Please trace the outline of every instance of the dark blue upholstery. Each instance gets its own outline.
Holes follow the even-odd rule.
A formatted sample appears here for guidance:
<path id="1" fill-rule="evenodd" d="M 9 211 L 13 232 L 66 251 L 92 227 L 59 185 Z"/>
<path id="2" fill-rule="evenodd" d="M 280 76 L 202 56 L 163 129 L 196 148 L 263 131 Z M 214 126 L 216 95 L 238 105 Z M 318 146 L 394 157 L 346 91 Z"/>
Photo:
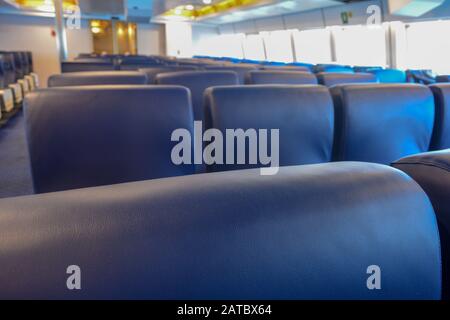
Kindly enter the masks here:
<path id="1" fill-rule="evenodd" d="M 251 65 L 247 64 L 248 65 L 237 65 L 223 66 L 211 65 L 205 66 L 206 71 L 207 70 L 226 71 L 232 71 L 237 73 L 238 75 L 239 82 L 240 84 L 244 84 L 245 83 L 245 79 L 248 72 L 253 70 L 257 70 L 259 68 L 255 65 Z"/>
<path id="2" fill-rule="evenodd" d="M 250 71 L 247 75 L 246 83 L 251 84 L 317 84 L 317 79 L 314 74 L 308 72 L 286 71 L 279 71 L 259 70 L 257 71 Z"/>
<path id="3" fill-rule="evenodd" d="M 393 164 L 393 166 L 405 172 L 413 178 L 425 191 L 429 197 L 436 213 L 439 226 L 441 242 L 443 266 L 443 297 L 450 300 L 450 198 L 449 194 L 450 186 L 450 149 L 419 154 L 400 159 Z"/>
<path id="4" fill-rule="evenodd" d="M 16 80 L 23 79 L 26 74 L 25 66 L 23 66 L 22 60 L 22 56 L 20 52 L 13 52 L 14 63 L 15 75 Z"/>
<path id="5" fill-rule="evenodd" d="M 91 86 L 81 87 L 55 88 L 34 92 L 27 96 L 25 103 L 26 127 L 35 193 L 39 193 L 131 181 L 181 175 L 193 173 L 194 169 L 191 165 L 174 165 L 171 160 L 171 149 L 175 144 L 170 138 L 174 129 L 183 128 L 191 131 L 193 126 L 193 116 L 187 88 L 171 86 L 152 87 L 148 86 Z"/>
<path id="6" fill-rule="evenodd" d="M 368 71 L 376 76 L 378 82 L 383 83 L 405 83 L 407 79 L 406 74 L 406 72 L 401 70 L 395 69 L 380 69 L 376 70 L 370 70 Z"/>
<path id="7" fill-rule="evenodd" d="M 353 69 L 349 66 L 338 65 L 332 64 L 319 64 L 314 67 L 314 72 L 319 73 L 325 72 L 330 73 L 354 73 Z"/>
<path id="8" fill-rule="evenodd" d="M 276 176 L 260 176 L 259 170 L 240 171 L 181 177 L 0 200 L 0 259 L 2 266 L 0 274 L 0 298 L 79 299 L 309 299 L 439 299 L 441 292 L 441 268 L 439 238 L 434 212 L 426 195 L 409 177 L 395 169 L 374 164 L 352 163 L 334 163 L 282 168 Z M 81 268 L 81 290 L 68 290 L 66 268 L 74 264 Z M 368 277 L 367 268 L 372 265 L 381 267 L 381 290 L 369 290 L 366 285 Z"/>
<path id="9" fill-rule="evenodd" d="M 317 73 L 316 75 L 319 83 L 328 87 L 332 87 L 332 86 L 341 84 L 360 83 L 373 83 L 378 82 L 374 74 L 368 73 L 331 73 L 326 72 L 322 73 Z"/>
<path id="10" fill-rule="evenodd" d="M 252 86 L 224 87 L 209 88 L 207 92 L 205 114 L 205 128 L 217 128 L 225 135 L 226 129 L 279 129 L 279 160 L 281 166 L 303 164 L 321 163 L 330 161 L 333 141 L 334 112 L 331 98 L 327 89 L 321 86 L 291 85 L 256 85 Z M 218 171 L 248 168 L 261 167 L 261 163 L 255 164 L 237 164 L 235 159 L 234 164 L 214 164 L 207 167 L 207 171 Z M 246 144 L 246 156 L 250 148 Z"/>
<path id="11" fill-rule="evenodd" d="M 132 71 L 99 71 L 95 72 L 77 72 L 62 74 L 51 75 L 48 80 L 48 87 L 82 86 L 87 85 L 143 85 L 147 84 L 147 77 L 144 73 Z"/>
<path id="12" fill-rule="evenodd" d="M 335 107 L 336 131 L 335 135 L 334 160 L 365 161 L 386 164 L 408 155 L 428 151 L 432 135 L 434 119 L 434 108 L 433 97 L 430 90 L 425 86 L 413 84 L 356 84 L 352 85 L 342 85 L 331 88 Z"/>
<path id="13" fill-rule="evenodd" d="M 261 67 L 262 70 L 277 71 L 292 71 L 307 72 L 311 72 L 311 69 L 306 66 L 297 66 L 291 65 L 279 66 L 275 66 L 265 65 Z"/>
<path id="14" fill-rule="evenodd" d="M 16 81 L 16 74 L 15 67 L 14 54 L 10 52 L 0 51 L 0 55 L 2 56 L 3 63 L 4 81 L 5 81 L 4 85 L 6 86 L 10 84 L 14 84 Z"/>
<path id="15" fill-rule="evenodd" d="M 436 115 L 435 113 L 435 121 L 433 135 L 430 150 L 438 150 L 450 148 L 450 84 L 438 84 L 430 86 L 430 88 L 434 95 Z"/>
<path id="16" fill-rule="evenodd" d="M 192 102 L 194 113 L 194 119 L 198 121 L 204 121 L 204 93 L 206 89 L 213 86 L 230 85 L 239 85 L 238 78 L 236 72 L 226 71 L 184 71 L 186 72 L 165 73 L 157 75 L 156 80 L 156 84 L 171 85 L 181 85 L 190 89 Z"/>
<path id="17" fill-rule="evenodd" d="M 436 77 L 436 82 L 441 83 L 443 83 L 450 82 L 450 75 L 439 75 L 437 76 Z"/>
<path id="18" fill-rule="evenodd" d="M 4 65 L 5 65 L 5 59 L 3 55 L 1 53 L 0 55 L 0 89 L 4 88 L 6 83 L 5 78 L 5 73 L 6 73 Z"/>
<path id="19" fill-rule="evenodd" d="M 77 72 L 100 71 L 110 71 L 115 70 L 118 68 L 112 63 L 114 62 L 106 61 L 89 62 L 77 61 L 66 61 L 61 63 L 61 72 L 64 73 Z"/>
<path id="20" fill-rule="evenodd" d="M 156 82 L 156 78 L 158 74 L 185 71 L 194 71 L 199 69 L 197 67 L 189 66 L 157 66 L 159 67 L 143 68 L 139 69 L 139 71 L 147 75 L 147 83 L 150 84 L 155 84 Z"/>

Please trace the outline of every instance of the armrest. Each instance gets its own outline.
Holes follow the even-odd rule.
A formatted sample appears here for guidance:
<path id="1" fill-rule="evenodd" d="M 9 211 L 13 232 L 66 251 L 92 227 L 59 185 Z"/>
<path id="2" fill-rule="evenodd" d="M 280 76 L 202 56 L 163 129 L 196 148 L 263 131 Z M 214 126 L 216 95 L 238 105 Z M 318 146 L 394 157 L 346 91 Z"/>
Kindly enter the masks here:
<path id="1" fill-rule="evenodd" d="M 422 187 L 429 197 L 435 210 L 437 216 L 439 227 L 441 241 L 443 265 L 443 298 L 450 298 L 450 274 L 444 270 L 450 270 L 450 176 L 450 148 L 445 150 L 423 153 L 403 158 L 393 163 L 392 166 L 406 173 L 411 177 Z"/>

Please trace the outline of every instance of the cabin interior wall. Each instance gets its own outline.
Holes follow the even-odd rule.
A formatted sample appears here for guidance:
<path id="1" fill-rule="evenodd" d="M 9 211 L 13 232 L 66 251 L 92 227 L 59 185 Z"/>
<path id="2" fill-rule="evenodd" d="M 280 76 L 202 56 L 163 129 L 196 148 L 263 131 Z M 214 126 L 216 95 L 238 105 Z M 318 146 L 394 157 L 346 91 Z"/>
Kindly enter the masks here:
<path id="1" fill-rule="evenodd" d="M 164 25 L 156 24 L 137 24 L 137 38 L 138 54 L 143 55 L 164 55 L 166 51 L 165 37 L 164 32 Z"/>

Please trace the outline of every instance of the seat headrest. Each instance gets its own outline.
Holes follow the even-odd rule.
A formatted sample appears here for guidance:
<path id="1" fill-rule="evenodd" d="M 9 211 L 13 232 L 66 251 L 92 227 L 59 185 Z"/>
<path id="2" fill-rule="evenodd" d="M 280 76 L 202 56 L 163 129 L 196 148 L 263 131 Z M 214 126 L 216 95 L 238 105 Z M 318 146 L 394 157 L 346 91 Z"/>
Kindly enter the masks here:
<path id="1" fill-rule="evenodd" d="M 239 65 L 221 66 L 209 65 L 204 68 L 208 70 L 232 71 L 237 73 L 239 78 L 239 83 L 244 85 L 246 76 L 249 71 L 256 70 L 258 69 L 258 67 L 254 65 Z"/>
<path id="2" fill-rule="evenodd" d="M 319 83 L 328 87 L 332 87 L 332 86 L 341 84 L 362 83 L 373 83 L 377 82 L 376 75 L 369 73 L 332 73 L 325 72 L 316 74 Z"/>
<path id="3" fill-rule="evenodd" d="M 317 84 L 317 79 L 314 74 L 308 72 L 288 71 L 257 70 L 259 71 L 251 71 L 247 74 L 247 78 L 246 82 L 249 84 L 307 84 L 312 85 Z"/>
<path id="4" fill-rule="evenodd" d="M 218 87 L 209 88 L 206 93 L 205 116 L 205 129 L 214 128 L 219 130 L 225 135 L 227 129 L 252 129 L 256 130 L 267 129 L 269 135 L 271 129 L 279 129 L 279 159 L 280 165 L 288 165 L 307 164 L 327 162 L 331 160 L 333 137 L 334 115 L 332 101 L 328 89 L 322 86 L 310 85 L 255 85 L 251 86 Z M 262 167 L 261 163 L 253 164 L 237 164 L 236 158 L 233 164 L 213 164 L 208 166 L 207 171 L 218 171 Z M 245 153 L 248 158 L 249 146 L 245 145 Z"/>
<path id="5" fill-rule="evenodd" d="M 238 85 L 239 83 L 237 72 L 227 71 L 185 71 L 180 72 L 157 74 L 156 81 L 157 84 L 175 85 L 180 85 L 189 88 L 191 95 L 194 113 L 194 119 L 198 121 L 204 121 L 204 93 L 207 88 L 215 86 L 234 85 Z"/>
<path id="6" fill-rule="evenodd" d="M 383 83 L 405 83 L 407 79 L 406 74 L 406 72 L 401 70 L 395 69 L 378 69 L 374 70 L 370 70 L 368 71 L 376 76 L 378 82 Z"/>
<path id="7" fill-rule="evenodd" d="M 441 264 L 439 238 L 434 211 L 425 193 L 406 175 L 390 167 L 363 163 L 334 163 L 282 168 L 276 176 L 259 176 L 259 170 L 239 171 L 173 178 L 0 200 L 0 260 L 3 266 L 0 275 L 0 299 L 113 299 L 252 300 L 269 299 L 439 299 L 441 291 Z M 66 269 L 71 265 L 79 266 L 81 273 L 81 290 L 68 290 Z M 382 290 L 369 290 L 367 283 L 377 265 Z"/>
<path id="8" fill-rule="evenodd" d="M 64 73 L 78 72 L 101 71 L 111 71 L 116 70 L 116 66 L 110 61 L 99 61 L 95 62 L 81 61 L 65 61 L 61 63 L 61 72 Z"/>
<path id="9" fill-rule="evenodd" d="M 53 75 L 48 78 L 48 87 L 82 86 L 89 85 L 143 85 L 147 83 L 147 78 L 144 73 L 132 71 L 99 71 L 95 72 L 77 72 Z"/>
<path id="10" fill-rule="evenodd" d="M 430 150 L 437 150 L 446 149 L 450 148 L 450 84 L 443 83 L 441 84 L 437 84 L 429 86 L 434 95 L 436 112 L 435 115 L 435 121 L 433 135 Z"/>
<path id="11" fill-rule="evenodd" d="M 194 173 L 194 167 L 190 165 L 175 165 L 171 160 L 171 150 L 176 143 L 171 141 L 171 134 L 175 129 L 184 128 L 191 132 L 193 127 L 193 116 L 188 90 L 182 87 L 170 86 L 153 87 L 149 86 L 88 86 L 80 87 L 52 88 L 31 93 L 25 99 L 25 117 L 33 180 L 35 192 L 39 193 L 149 179 Z"/>
<path id="12" fill-rule="evenodd" d="M 334 160 L 363 161 L 386 164 L 408 155 L 428 151 L 432 134 L 434 119 L 434 108 L 433 97 L 430 90 L 425 86 L 414 84 L 356 84 L 336 86 L 330 89 L 333 96 L 335 109 L 336 128 L 334 150 Z"/>
<path id="13" fill-rule="evenodd" d="M 156 78 L 158 74 L 185 71 L 193 71 L 198 70 L 198 67 L 192 66 L 161 66 L 157 67 L 145 68 L 141 68 L 137 71 L 144 73 L 147 77 L 147 83 L 150 84 L 155 84 L 156 82 Z"/>

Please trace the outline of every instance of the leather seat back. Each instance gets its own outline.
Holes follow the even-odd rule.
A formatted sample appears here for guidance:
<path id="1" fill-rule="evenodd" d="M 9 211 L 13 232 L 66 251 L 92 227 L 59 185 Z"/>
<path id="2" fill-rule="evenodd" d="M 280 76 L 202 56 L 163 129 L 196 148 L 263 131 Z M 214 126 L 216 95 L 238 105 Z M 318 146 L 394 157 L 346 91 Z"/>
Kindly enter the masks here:
<path id="1" fill-rule="evenodd" d="M 244 84 L 248 72 L 259 69 L 258 68 L 258 67 L 254 65 L 250 65 L 246 64 L 248 65 L 239 65 L 223 66 L 209 65 L 205 66 L 206 71 L 207 70 L 224 71 L 232 71 L 237 73 L 238 74 L 239 84 Z"/>
<path id="2" fill-rule="evenodd" d="M 82 72 L 105 71 L 112 71 L 118 69 L 112 61 L 104 61 L 94 61 L 96 62 L 88 61 L 65 61 L 61 63 L 61 73 Z"/>
<path id="3" fill-rule="evenodd" d="M 199 70 L 198 67 L 192 66 L 156 66 L 158 67 L 154 67 L 140 68 L 139 71 L 147 75 L 147 83 L 150 84 L 155 84 L 156 82 L 156 78 L 158 74 L 177 72 L 186 71 L 192 71 Z"/>
<path id="4" fill-rule="evenodd" d="M 354 84 L 352 85 L 342 85 L 331 88 L 335 107 L 336 128 L 334 150 L 334 160 L 341 161 L 363 161 L 387 164 L 408 155 L 428 151 L 430 144 L 434 120 L 434 108 L 433 97 L 430 90 L 425 86 L 413 84 Z"/>
<path id="5" fill-rule="evenodd" d="M 214 128 L 220 130 L 225 138 L 227 129 L 252 129 L 256 130 L 267 129 L 269 142 L 271 138 L 270 129 L 279 129 L 279 161 L 281 166 L 327 162 L 331 160 L 334 126 L 334 114 L 331 96 L 326 88 L 321 86 L 283 85 L 256 85 L 254 86 L 220 87 L 209 88 L 207 92 L 205 114 L 205 129 Z M 261 163 L 251 164 L 247 160 L 245 164 L 237 164 L 236 158 L 233 164 L 212 164 L 207 167 L 207 171 L 219 171 L 249 168 L 262 167 Z M 247 158 L 249 153 L 249 147 L 247 143 L 245 151 Z"/>
<path id="6" fill-rule="evenodd" d="M 215 86 L 228 85 L 239 85 L 238 76 L 235 72 L 227 71 L 184 71 L 186 72 L 165 73 L 156 75 L 156 84 L 171 85 L 181 85 L 190 89 L 192 102 L 194 113 L 194 119 L 197 121 L 204 121 L 204 93 L 207 88 Z"/>
<path id="7" fill-rule="evenodd" d="M 430 150 L 437 150 L 446 149 L 450 148 L 450 84 L 438 84 L 430 86 L 434 96 L 436 112 L 435 117 L 435 122 L 432 140 Z"/>
<path id="8" fill-rule="evenodd" d="M 415 182 L 398 170 L 374 164 L 352 163 L 332 163 L 316 165 L 282 168 L 276 176 L 259 176 L 259 170 L 240 171 L 181 177 L 0 200 L 0 260 L 2 264 L 0 275 L 0 299 L 174 299 L 187 300 L 366 299 L 439 299 L 441 292 L 441 265 L 439 239 L 434 212 L 426 195 Z M 70 265 L 79 266 L 81 273 L 81 290 L 67 290 L 67 269 Z M 380 267 L 381 290 L 369 290 L 367 284 L 376 267 Z"/>
<path id="9" fill-rule="evenodd" d="M 79 72 L 51 75 L 48 80 L 48 87 L 82 86 L 89 85 L 144 85 L 147 83 L 147 79 L 146 75 L 140 72 L 130 71 L 100 71 L 96 72 Z"/>
<path id="10" fill-rule="evenodd" d="M 285 71 L 259 70 L 257 71 L 250 71 L 247 75 L 246 83 L 251 84 L 307 84 L 312 85 L 317 84 L 317 79 L 314 74 L 307 72 L 289 71 Z"/>
<path id="11" fill-rule="evenodd" d="M 362 83 L 373 83 L 378 82 L 374 74 L 368 73 L 330 73 L 324 72 L 326 73 L 320 73 L 316 74 L 319 83 L 328 87 L 332 87 L 332 86 L 341 84 Z"/>
<path id="12" fill-rule="evenodd" d="M 86 87 L 54 88 L 31 93 L 25 100 L 26 127 L 34 187 L 35 192 L 39 193 L 149 179 L 190 174 L 194 172 L 193 165 L 174 165 L 171 160 L 171 150 L 176 143 L 171 141 L 171 134 L 175 129 L 184 128 L 192 132 L 193 122 L 192 108 L 189 99 L 189 93 L 186 88 L 171 86 L 152 87 L 146 86 L 91 86 Z"/>

